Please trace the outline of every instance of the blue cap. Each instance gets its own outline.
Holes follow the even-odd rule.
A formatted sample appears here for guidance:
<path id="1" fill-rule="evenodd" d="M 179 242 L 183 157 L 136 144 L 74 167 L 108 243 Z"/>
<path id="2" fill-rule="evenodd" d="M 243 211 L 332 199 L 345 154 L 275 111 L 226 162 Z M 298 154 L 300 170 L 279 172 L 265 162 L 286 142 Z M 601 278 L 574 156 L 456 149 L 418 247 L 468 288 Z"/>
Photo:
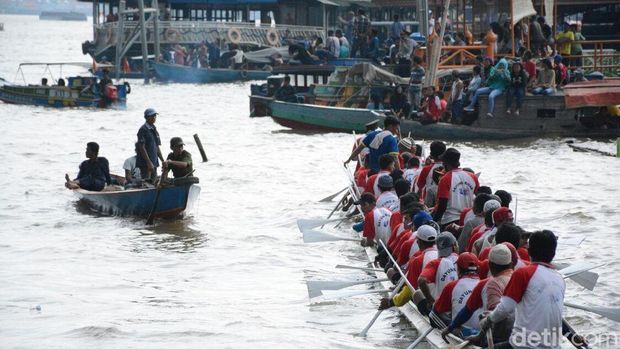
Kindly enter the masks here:
<path id="1" fill-rule="evenodd" d="M 562 60 L 562 56 L 560 54 L 556 54 L 554 58 L 554 61 L 560 61 Z"/>
<path id="2" fill-rule="evenodd" d="M 144 117 L 146 118 L 152 116 L 158 115 L 158 114 L 154 108 L 147 108 L 144 112 Z"/>
<path id="3" fill-rule="evenodd" d="M 427 212 L 425 211 L 421 211 L 419 212 L 413 216 L 413 223 L 415 227 L 419 227 L 423 225 L 425 222 L 432 221 L 433 219 L 431 215 Z"/>

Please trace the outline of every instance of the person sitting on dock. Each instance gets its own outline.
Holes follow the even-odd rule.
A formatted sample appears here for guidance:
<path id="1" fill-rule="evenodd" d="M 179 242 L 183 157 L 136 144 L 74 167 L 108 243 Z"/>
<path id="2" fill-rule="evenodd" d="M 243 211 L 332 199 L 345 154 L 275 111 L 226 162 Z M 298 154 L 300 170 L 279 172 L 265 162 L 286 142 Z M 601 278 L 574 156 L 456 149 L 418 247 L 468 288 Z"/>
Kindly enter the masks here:
<path id="1" fill-rule="evenodd" d="M 563 62 L 563 60 L 562 56 L 558 54 L 554 58 L 555 69 L 555 74 L 556 88 L 560 88 L 568 83 L 568 70 L 566 66 Z"/>
<path id="2" fill-rule="evenodd" d="M 465 90 L 467 102 L 472 101 L 471 100 L 477 89 L 481 87 L 482 81 L 481 70 L 481 66 L 477 65 L 476 65 L 472 68 L 473 70 L 473 74 L 471 80 L 470 80 L 468 85 Z"/>
<path id="3" fill-rule="evenodd" d="M 420 107 L 421 111 L 417 113 L 420 117 L 420 123 L 424 125 L 435 123 L 439 122 L 441 115 L 441 100 L 435 92 L 435 86 L 426 86 L 423 90 L 425 97 L 422 102 Z"/>
<path id="4" fill-rule="evenodd" d="M 438 315 L 443 321 L 446 317 L 452 321 L 444 321 L 447 325 L 456 318 L 457 314 L 464 308 L 474 288 L 480 280 L 478 276 L 478 259 L 473 253 L 461 253 L 458 257 L 456 261 L 458 280 L 449 282 L 443 289 L 441 293 L 434 303 L 432 312 Z M 471 318 L 461 326 L 461 334 L 465 336 L 473 335 L 479 333 L 478 313 L 482 313 L 478 309 Z"/>
<path id="5" fill-rule="evenodd" d="M 403 86 L 399 85 L 395 87 L 394 94 L 390 98 L 390 105 L 391 109 L 397 117 L 401 119 L 408 118 L 410 113 L 411 107 L 407 100 L 407 97 L 403 94 Z"/>
<path id="6" fill-rule="evenodd" d="M 533 86 L 531 93 L 535 95 L 552 95 L 555 91 L 555 86 L 556 82 L 555 75 L 551 61 L 545 57 L 541 62 L 543 69 L 539 72 L 536 83 Z"/>
<path id="7" fill-rule="evenodd" d="M 42 78 L 41 81 L 41 85 L 44 86 L 48 86 L 48 79 L 46 78 Z"/>
<path id="8" fill-rule="evenodd" d="M 174 178 L 180 178 L 190 176 L 193 171 L 193 164 L 191 154 L 187 151 L 183 149 L 184 145 L 185 145 L 181 137 L 173 137 L 170 141 L 170 147 L 172 152 L 168 154 L 167 159 L 162 162 L 162 174 L 160 183 L 165 183 L 170 170 L 172 171 Z"/>
<path id="9" fill-rule="evenodd" d="M 99 145 L 94 142 L 87 143 L 85 155 L 88 159 L 82 162 L 79 167 L 79 171 L 77 176 L 74 180 L 70 180 L 68 173 L 65 176 L 66 181 L 65 186 L 69 189 L 82 189 L 92 191 L 102 191 L 106 185 L 111 185 L 111 178 L 109 170 L 109 161 L 104 157 L 98 157 Z"/>
<path id="10" fill-rule="evenodd" d="M 525 90 L 528 80 L 528 75 L 524 70 L 520 62 L 513 62 L 512 67 L 511 76 L 511 80 L 506 96 L 506 114 L 510 115 L 511 113 L 512 102 L 513 98 L 516 98 L 516 104 L 515 115 L 519 116 L 521 105 L 522 107 L 522 101 L 525 95 Z"/>
<path id="11" fill-rule="evenodd" d="M 337 29 L 335 33 L 336 37 L 338 38 L 340 43 L 340 47 L 339 58 L 349 58 L 350 54 L 350 44 L 346 37 L 345 37 L 340 29 Z"/>
<path id="12" fill-rule="evenodd" d="M 65 87 L 66 85 L 65 80 L 63 78 L 59 78 L 57 82 L 57 86 L 60 87 Z"/>
<path id="13" fill-rule="evenodd" d="M 463 109 L 466 111 L 474 111 L 475 104 L 480 95 L 488 95 L 488 108 L 487 117 L 493 117 L 494 106 L 496 97 L 501 95 L 504 93 L 510 82 L 511 77 L 507 60 L 502 58 L 495 67 L 492 68 L 486 81 L 486 87 L 479 88 L 474 95 L 468 106 Z"/>
<path id="14" fill-rule="evenodd" d="M 137 135 L 139 146 L 139 150 L 136 164 L 140 169 L 143 179 L 148 180 L 154 180 L 157 176 L 157 168 L 159 164 L 158 158 L 163 162 L 164 160 L 160 148 L 161 143 L 159 134 L 154 124 L 158 115 L 154 108 L 147 108 L 144 112 L 145 123 L 140 128 Z"/>
<path id="15" fill-rule="evenodd" d="M 279 101 L 289 102 L 293 103 L 297 103 L 296 91 L 294 87 L 290 83 L 290 76 L 286 75 L 284 78 L 282 85 L 278 88 L 274 94 L 274 98 Z"/>
<path id="16" fill-rule="evenodd" d="M 464 82 L 460 79 L 460 75 L 458 70 L 453 70 L 452 73 L 453 82 L 451 88 L 450 98 L 449 102 L 451 114 L 451 121 L 456 124 L 460 124 L 463 109 L 464 97 Z"/>

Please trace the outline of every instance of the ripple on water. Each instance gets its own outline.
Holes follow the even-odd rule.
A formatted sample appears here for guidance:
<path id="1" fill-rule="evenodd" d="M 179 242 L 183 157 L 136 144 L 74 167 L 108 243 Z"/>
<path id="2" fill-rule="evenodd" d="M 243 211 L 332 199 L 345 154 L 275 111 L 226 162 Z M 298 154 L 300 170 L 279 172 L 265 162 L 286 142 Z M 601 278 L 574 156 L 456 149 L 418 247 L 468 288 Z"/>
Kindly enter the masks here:
<path id="1" fill-rule="evenodd" d="M 85 326 L 68 331 L 65 335 L 71 336 L 84 337 L 88 337 L 100 339 L 113 338 L 117 338 L 127 336 L 131 334 L 120 330 L 116 327 L 89 326 Z"/>

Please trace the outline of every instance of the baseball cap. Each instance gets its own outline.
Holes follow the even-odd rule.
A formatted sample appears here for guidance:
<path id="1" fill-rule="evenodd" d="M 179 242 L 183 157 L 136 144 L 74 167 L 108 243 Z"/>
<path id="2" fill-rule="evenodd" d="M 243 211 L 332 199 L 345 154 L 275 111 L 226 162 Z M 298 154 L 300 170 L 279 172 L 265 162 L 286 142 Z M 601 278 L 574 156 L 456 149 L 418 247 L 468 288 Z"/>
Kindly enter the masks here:
<path id="1" fill-rule="evenodd" d="M 147 108 L 144 112 L 144 117 L 146 118 L 152 116 L 158 115 L 158 114 L 154 108 Z"/>
<path id="2" fill-rule="evenodd" d="M 363 193 L 360 198 L 360 199 L 354 202 L 355 205 L 360 205 L 363 203 L 367 203 L 374 204 L 376 201 L 375 196 L 371 193 Z"/>
<path id="3" fill-rule="evenodd" d="M 490 211 L 494 211 L 499 208 L 501 207 L 501 205 L 499 201 L 495 200 L 490 200 L 486 202 L 483 207 L 483 212 L 485 213 Z"/>
<path id="4" fill-rule="evenodd" d="M 456 238 L 449 232 L 445 231 L 440 233 L 437 237 L 437 241 L 438 257 L 446 257 L 450 255 L 453 251 L 453 247 L 457 242 Z"/>
<path id="5" fill-rule="evenodd" d="M 425 223 L 433 220 L 432 216 L 427 212 L 425 211 L 421 211 L 414 215 L 412 220 L 415 227 L 421 227 Z"/>
<path id="6" fill-rule="evenodd" d="M 174 147 L 180 145 L 185 145 L 185 144 L 182 139 L 183 138 L 177 137 L 172 137 L 170 141 L 170 147 Z"/>
<path id="7" fill-rule="evenodd" d="M 384 175 L 378 178 L 378 183 L 377 183 L 380 188 L 391 188 L 394 186 L 394 182 L 391 176 L 387 175 Z"/>
<path id="8" fill-rule="evenodd" d="M 428 225 L 423 225 L 417 230 L 416 234 L 417 238 L 421 239 L 422 241 L 429 242 L 433 242 L 437 240 L 437 231 L 432 227 Z"/>
<path id="9" fill-rule="evenodd" d="M 511 210 L 509 208 L 505 207 L 501 207 L 493 211 L 492 215 L 493 221 L 495 224 L 502 223 L 506 221 L 511 220 L 513 219 L 513 215 Z"/>
<path id="10" fill-rule="evenodd" d="M 458 258 L 456 263 L 458 267 L 464 270 L 472 271 L 476 271 L 478 269 L 478 265 L 479 261 L 476 255 L 470 252 L 465 252 L 460 254 Z"/>
<path id="11" fill-rule="evenodd" d="M 493 247 L 490 252 L 489 257 L 489 262 L 499 265 L 503 266 L 508 265 L 512 263 L 512 255 L 510 250 L 505 244 L 501 244 Z"/>

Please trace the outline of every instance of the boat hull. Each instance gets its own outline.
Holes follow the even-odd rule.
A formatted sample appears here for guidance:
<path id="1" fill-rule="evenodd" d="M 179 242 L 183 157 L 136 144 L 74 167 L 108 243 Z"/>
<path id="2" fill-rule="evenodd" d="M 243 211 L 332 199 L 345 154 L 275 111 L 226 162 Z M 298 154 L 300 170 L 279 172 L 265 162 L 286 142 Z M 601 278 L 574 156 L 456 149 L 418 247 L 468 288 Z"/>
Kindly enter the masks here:
<path id="1" fill-rule="evenodd" d="M 110 104 L 106 104 L 98 94 L 86 93 L 81 93 L 80 90 L 63 87 L 52 86 L 48 87 L 38 86 L 29 86 L 5 85 L 0 87 L 0 98 L 4 103 L 24 105 L 31 105 L 58 108 L 73 107 L 106 108 L 126 108 L 126 91 L 124 85 L 116 85 L 119 94 L 118 99 L 114 102 Z"/>
<path id="2" fill-rule="evenodd" d="M 97 212 L 108 215 L 148 217 L 155 202 L 157 191 L 154 187 L 146 189 L 133 189 L 120 191 L 100 192 L 96 192 L 80 189 L 74 190 L 74 193 L 84 202 Z M 160 191 L 160 196 L 158 200 L 154 215 L 155 218 L 174 218 L 184 215 L 192 210 L 201 190 L 200 186 L 194 184 L 190 185 L 163 187 Z"/>
<path id="3" fill-rule="evenodd" d="M 401 120 L 401 134 L 420 138 L 454 140 L 498 140 L 534 137 L 571 137 L 614 138 L 620 136 L 620 128 L 596 128 L 588 127 L 576 117 L 577 111 L 561 107 L 562 97 L 557 98 L 541 97 L 534 97 L 528 106 L 525 102 L 520 117 L 501 112 L 506 110 L 503 101 L 496 101 L 496 112 L 494 117 L 480 116 L 471 126 L 446 123 L 439 123 L 424 125 L 417 121 L 409 120 Z M 299 130 L 323 132 L 365 132 L 365 124 L 376 119 L 383 119 L 386 115 L 380 111 L 373 111 L 357 108 L 345 108 L 272 101 L 268 105 L 272 118 L 280 125 Z M 486 115 L 486 98 L 482 97 L 479 115 Z"/>
<path id="4" fill-rule="evenodd" d="M 205 68 L 196 68 L 173 64 L 153 63 L 153 68 L 160 79 L 164 81 L 168 81 L 180 83 L 215 83 L 241 81 L 258 80 L 266 80 L 272 73 L 268 71 L 254 70 L 215 69 Z"/>

